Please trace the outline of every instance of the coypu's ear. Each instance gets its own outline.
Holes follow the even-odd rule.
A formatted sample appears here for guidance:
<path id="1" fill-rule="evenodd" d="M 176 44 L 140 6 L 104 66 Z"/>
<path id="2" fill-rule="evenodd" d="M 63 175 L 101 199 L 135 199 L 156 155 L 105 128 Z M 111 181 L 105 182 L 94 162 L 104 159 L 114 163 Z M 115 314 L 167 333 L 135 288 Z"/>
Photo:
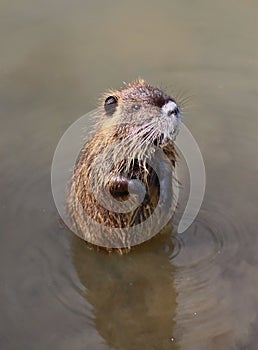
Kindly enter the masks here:
<path id="1" fill-rule="evenodd" d="M 112 116 L 116 109 L 118 102 L 118 100 L 116 96 L 112 95 L 108 97 L 107 97 L 104 103 L 104 107 L 107 115 L 110 116 Z"/>

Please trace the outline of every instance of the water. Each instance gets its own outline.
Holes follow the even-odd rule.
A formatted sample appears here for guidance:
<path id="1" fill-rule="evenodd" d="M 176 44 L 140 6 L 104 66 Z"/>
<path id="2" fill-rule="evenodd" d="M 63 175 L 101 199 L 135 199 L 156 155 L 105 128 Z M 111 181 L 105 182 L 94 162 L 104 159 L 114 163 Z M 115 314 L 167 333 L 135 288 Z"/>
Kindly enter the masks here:
<path id="1" fill-rule="evenodd" d="M 0 5 L 1 26 L 0 91 L 1 129 L 0 133 L 1 177 L 0 313 L 0 345 L 1 349 L 159 349 L 256 349 L 257 340 L 258 280 L 257 234 L 258 174 L 257 148 L 258 114 L 257 57 L 258 5 L 252 0 L 237 4 L 233 1 L 212 3 L 172 1 L 119 3 L 115 1 L 105 2 L 60 1 L 37 3 L 27 0 L 13 4 L 3 0 Z M 169 92 L 192 97 L 185 109 L 184 121 L 198 142 L 204 157 L 207 175 L 207 187 L 202 208 L 195 222 L 186 232 L 173 238 L 168 233 L 151 241 L 126 256 L 112 255 L 94 251 L 61 225 L 53 201 L 50 184 L 50 167 L 55 148 L 59 139 L 70 124 L 95 106 L 100 93 L 111 87 L 115 88 L 142 75 L 151 84 L 165 86 Z M 185 176 L 182 205 L 187 191 L 187 176 Z M 175 221 L 181 216 L 179 208 Z"/>

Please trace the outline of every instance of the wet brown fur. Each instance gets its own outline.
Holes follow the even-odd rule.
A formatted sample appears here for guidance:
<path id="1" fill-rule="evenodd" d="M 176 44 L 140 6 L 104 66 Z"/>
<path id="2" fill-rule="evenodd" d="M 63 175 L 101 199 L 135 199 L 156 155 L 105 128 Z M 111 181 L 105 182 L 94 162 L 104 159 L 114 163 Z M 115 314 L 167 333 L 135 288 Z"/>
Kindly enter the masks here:
<path id="1" fill-rule="evenodd" d="M 81 237 L 88 240 L 84 233 L 90 229 L 82 214 L 82 210 L 96 222 L 106 226 L 117 228 L 130 227 L 143 221 L 151 215 L 158 202 L 159 196 L 159 182 L 155 173 L 146 163 L 143 156 L 148 152 L 153 140 L 137 149 L 137 142 L 141 143 L 140 137 L 144 138 L 144 124 L 152 123 L 151 114 L 134 120 L 134 113 L 128 116 L 123 114 L 123 106 L 127 104 L 135 104 L 139 103 L 150 108 L 158 109 L 169 97 L 160 90 L 149 85 L 142 80 L 138 80 L 117 91 L 110 91 L 103 96 L 101 105 L 98 111 L 99 117 L 95 133 L 92 138 L 84 146 L 74 171 L 69 187 L 67 205 L 67 209 L 71 224 Z M 107 209 L 99 203 L 102 189 L 106 188 L 109 192 L 118 191 L 117 200 L 123 202 L 129 198 L 129 193 L 123 189 L 124 184 L 116 181 L 116 177 L 125 173 L 128 179 L 138 179 L 144 183 L 147 188 L 148 196 L 137 209 L 129 213 L 119 213 Z M 103 107 L 105 99 L 111 95 L 116 96 L 119 101 L 113 117 L 107 117 Z M 176 154 L 173 141 L 159 145 L 174 166 L 176 159 Z M 106 168 L 108 164 L 116 164 L 107 174 Z M 91 236 L 96 236 L 102 232 L 90 232 Z M 150 129 L 154 133 L 153 138 L 157 139 L 160 136 Z M 90 190 L 94 182 L 96 191 Z M 127 247 L 130 251 L 130 243 L 122 245 Z M 117 156 L 124 160 L 117 163 Z M 134 134 L 136 129 L 139 134 L 139 138 Z M 119 197 L 119 185 L 122 189 Z"/>

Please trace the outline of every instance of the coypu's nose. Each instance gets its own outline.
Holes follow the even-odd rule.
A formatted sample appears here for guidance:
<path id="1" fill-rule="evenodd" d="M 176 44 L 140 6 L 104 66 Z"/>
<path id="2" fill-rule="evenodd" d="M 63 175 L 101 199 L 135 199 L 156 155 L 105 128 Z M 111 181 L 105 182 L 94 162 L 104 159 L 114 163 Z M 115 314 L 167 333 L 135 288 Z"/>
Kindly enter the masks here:
<path id="1" fill-rule="evenodd" d="M 169 117 L 173 115 L 177 118 L 181 117 L 180 116 L 180 111 L 177 105 L 174 101 L 170 100 L 167 101 L 162 107 L 162 111 L 165 116 Z"/>

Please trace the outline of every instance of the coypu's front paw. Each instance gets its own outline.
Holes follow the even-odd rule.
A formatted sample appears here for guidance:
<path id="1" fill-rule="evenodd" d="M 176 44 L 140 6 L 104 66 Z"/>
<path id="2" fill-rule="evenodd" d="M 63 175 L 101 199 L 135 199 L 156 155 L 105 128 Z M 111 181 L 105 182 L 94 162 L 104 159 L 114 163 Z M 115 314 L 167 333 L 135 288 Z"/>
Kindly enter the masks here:
<path id="1" fill-rule="evenodd" d="M 129 180 L 123 176 L 115 176 L 109 184 L 109 190 L 111 194 L 115 199 L 122 200 L 128 200 L 130 196 L 131 195 L 135 196 L 139 198 L 140 202 L 144 199 L 146 192 L 146 190 L 144 186 L 140 180 L 134 179 Z"/>

